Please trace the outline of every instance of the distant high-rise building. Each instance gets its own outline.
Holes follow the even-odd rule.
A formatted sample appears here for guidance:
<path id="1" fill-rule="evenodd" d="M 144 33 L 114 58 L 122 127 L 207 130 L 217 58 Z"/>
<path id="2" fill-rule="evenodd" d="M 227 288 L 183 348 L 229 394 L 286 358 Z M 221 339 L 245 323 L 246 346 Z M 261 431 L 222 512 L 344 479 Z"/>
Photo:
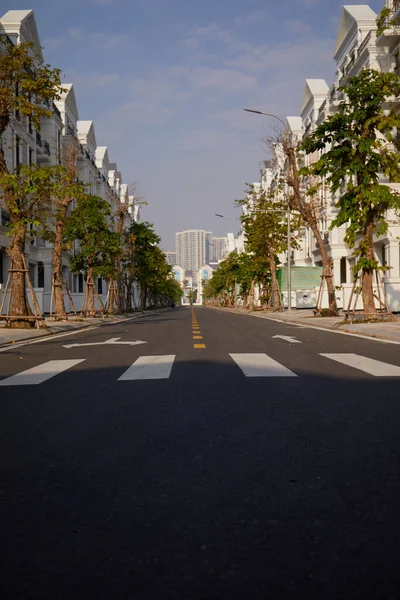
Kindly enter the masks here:
<path id="1" fill-rule="evenodd" d="M 212 240 L 211 253 L 210 251 L 211 258 L 211 262 L 217 262 L 221 260 L 226 256 L 227 252 L 227 237 L 213 237 Z"/>
<path id="2" fill-rule="evenodd" d="M 192 275 L 195 280 L 197 273 L 202 266 L 209 264 L 210 260 L 211 241 L 212 233 L 204 230 L 188 230 L 176 233 L 176 262 Z"/>
<path id="3" fill-rule="evenodd" d="M 168 263 L 169 264 L 173 266 L 177 264 L 177 258 L 176 251 L 165 251 L 164 254 Z"/>

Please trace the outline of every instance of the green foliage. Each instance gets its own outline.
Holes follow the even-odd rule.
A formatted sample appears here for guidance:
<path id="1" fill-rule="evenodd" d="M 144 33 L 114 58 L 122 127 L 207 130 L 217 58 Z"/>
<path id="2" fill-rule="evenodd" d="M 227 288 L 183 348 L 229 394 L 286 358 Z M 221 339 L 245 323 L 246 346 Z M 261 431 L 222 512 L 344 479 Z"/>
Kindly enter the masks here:
<path id="1" fill-rule="evenodd" d="M 0 136 L 4 132 L 11 119 L 13 112 L 29 118 L 36 129 L 40 130 L 40 117 L 51 117 L 51 111 L 49 107 L 49 103 L 60 98 L 60 94 L 64 91 L 61 85 L 60 70 L 52 68 L 33 53 L 33 43 L 20 43 L 14 46 L 5 36 L 0 36 Z"/>
<path id="2" fill-rule="evenodd" d="M 10 216 L 10 230 L 9 235 L 12 235 L 13 231 L 22 224 L 38 226 L 43 223 L 46 223 L 51 211 L 51 175 L 50 170 L 33 165 L 19 165 L 14 173 L 0 172 L 0 199 L 8 199 L 7 206 Z"/>
<path id="3" fill-rule="evenodd" d="M 129 228 L 125 230 L 123 237 L 123 254 L 121 262 L 123 269 L 127 271 L 130 275 L 131 280 L 135 279 L 140 285 L 145 296 L 149 293 L 151 297 L 155 302 L 171 300 L 175 302 L 179 302 L 181 297 L 182 291 L 179 285 L 172 277 L 172 268 L 166 261 L 164 254 L 157 245 L 160 241 L 160 237 L 154 232 L 152 224 L 145 222 L 138 223 L 133 222 Z"/>
<path id="4" fill-rule="evenodd" d="M 288 241 L 287 236 L 287 215 L 288 205 L 286 199 L 277 189 L 275 194 L 268 194 L 263 190 L 257 190 L 250 184 L 245 199 L 236 202 L 244 208 L 244 214 L 241 219 L 246 241 L 246 248 L 253 256 L 253 263 L 258 266 L 257 271 L 269 270 L 270 259 L 287 250 Z M 295 213 L 291 216 L 292 236 L 291 243 L 293 248 L 298 247 L 296 236 L 293 232 L 297 232 L 301 224 L 299 216 Z"/>
<path id="5" fill-rule="evenodd" d="M 236 252 L 232 252 L 226 259 L 219 264 L 211 279 L 207 282 L 203 281 L 203 296 L 207 299 L 215 298 L 219 296 L 224 296 L 232 295 L 235 284 L 239 286 L 240 294 L 243 297 L 248 295 L 253 280 L 259 281 L 268 279 L 268 272 L 265 266 L 260 269 L 260 262 L 253 256 L 246 253 L 237 254 Z"/>
<path id="6" fill-rule="evenodd" d="M 400 79 L 395 73 L 382 73 L 372 70 L 366 70 L 350 80 L 342 89 L 346 99 L 340 103 L 337 113 L 329 117 L 310 135 L 303 141 L 302 147 L 306 154 L 321 150 L 319 161 L 307 168 L 303 169 L 304 174 L 325 178 L 333 194 L 338 193 L 342 194 L 337 202 L 338 213 L 331 227 L 335 227 L 347 224 L 345 240 L 350 247 L 354 247 L 359 236 L 364 236 L 364 241 L 358 245 L 357 252 L 359 258 L 355 270 L 369 271 L 376 268 L 377 264 L 371 257 L 371 242 L 372 232 L 379 235 L 387 232 L 386 212 L 391 209 L 400 210 L 400 196 L 386 185 L 380 183 L 382 176 L 394 182 L 400 181 L 400 153 L 395 144 L 395 132 L 400 129 L 400 117 L 389 100 L 400 95 Z"/>
<path id="7" fill-rule="evenodd" d="M 120 235 L 110 230 L 108 220 L 111 214 L 111 210 L 107 201 L 97 196 L 83 195 L 78 199 L 75 207 L 65 225 L 64 233 L 66 241 L 72 249 L 75 241 L 79 242 L 78 247 L 72 252 L 70 263 L 73 272 L 83 272 L 87 274 L 90 268 L 95 276 L 99 276 L 109 279 L 115 279 L 115 260 L 121 249 L 121 242 Z"/>
<path id="8" fill-rule="evenodd" d="M 392 11 L 389 7 L 385 6 L 380 12 L 376 20 L 377 30 L 376 37 L 378 37 L 387 29 L 391 26 L 397 25 L 397 20 L 388 18 L 392 15 Z"/>

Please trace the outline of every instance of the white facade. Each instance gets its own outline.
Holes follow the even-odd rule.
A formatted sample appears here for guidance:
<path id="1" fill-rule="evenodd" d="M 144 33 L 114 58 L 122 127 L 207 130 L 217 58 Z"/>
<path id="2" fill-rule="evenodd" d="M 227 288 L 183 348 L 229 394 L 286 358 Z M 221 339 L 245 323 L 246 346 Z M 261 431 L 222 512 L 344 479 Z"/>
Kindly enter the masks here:
<path id="1" fill-rule="evenodd" d="M 176 251 L 165 251 L 164 254 L 168 264 L 169 264 L 172 266 L 176 265 L 177 263 L 177 256 Z"/>
<path id="2" fill-rule="evenodd" d="M 210 262 L 217 262 L 223 259 L 228 253 L 228 242 L 227 237 L 212 237 L 211 243 L 210 258 Z"/>
<path id="3" fill-rule="evenodd" d="M 197 303 L 202 304 L 204 299 L 203 296 L 203 282 L 209 281 L 212 277 L 214 271 L 209 265 L 205 265 L 197 272 Z"/>
<path id="4" fill-rule="evenodd" d="M 41 132 L 36 132 L 26 118 L 17 115 L 12 120 L 2 140 L 5 151 L 7 165 L 10 171 L 14 170 L 18 164 L 36 163 L 40 165 L 53 165 L 61 162 L 71 144 L 75 144 L 78 152 L 76 161 L 78 177 L 87 184 L 87 191 L 108 200 L 113 216 L 120 203 L 129 203 L 129 218 L 139 219 L 139 208 L 128 194 L 128 186 L 122 183 L 122 177 L 115 163 L 110 163 L 106 146 L 98 146 L 93 121 L 79 121 L 79 113 L 73 84 L 63 84 L 65 90 L 58 101 L 48 107 L 52 114 L 50 118 L 41 118 Z M 40 307 L 43 312 L 49 312 L 50 308 L 52 269 L 52 245 L 35 237 L 26 241 L 26 257 L 30 276 L 37 295 Z M 36 56 L 43 60 L 40 40 L 33 10 L 11 10 L 0 18 L 0 35 L 7 35 L 13 43 L 32 42 Z M 11 239 L 6 236 L 9 217 L 4 205 L 0 205 L 0 303 L 2 298 L 1 289 L 6 281 L 9 261 L 5 251 Z M 80 310 L 83 297 L 84 281 L 82 274 L 71 274 L 66 253 L 63 258 L 63 271 L 64 279 L 68 284 L 76 309 Z M 107 282 L 98 279 L 97 286 L 101 298 L 105 301 L 107 290 Z"/>
<path id="5" fill-rule="evenodd" d="M 195 283 L 198 270 L 205 264 L 210 263 L 210 254 L 212 233 L 204 230 L 188 230 L 176 233 L 176 251 L 177 263 L 183 267 L 189 276 L 192 276 Z"/>
<path id="6" fill-rule="evenodd" d="M 287 131 L 292 137 L 294 143 L 300 140 L 336 110 L 339 103 L 343 98 L 343 93 L 339 88 L 365 68 L 386 71 L 390 70 L 400 72 L 400 26 L 391 24 L 376 40 L 376 13 L 367 5 L 345 5 L 342 11 L 334 57 L 336 65 L 336 79 L 330 88 L 324 80 L 306 79 L 299 117 L 287 117 Z M 334 283 L 337 288 L 337 298 L 339 307 L 346 307 L 353 284 L 352 267 L 355 263 L 354 250 L 348 247 L 344 241 L 346 226 L 330 229 L 331 224 L 337 212 L 336 205 L 338 197 L 334 197 L 323 181 L 314 205 L 319 221 L 319 228 L 334 268 Z M 375 252 L 380 265 L 390 265 L 384 280 L 390 308 L 394 311 L 400 311 L 400 224 L 394 215 L 390 215 L 390 228 L 385 236 L 375 237 Z M 321 266 L 321 257 L 311 230 L 306 226 L 301 232 L 301 248 L 293 252 L 292 266 Z M 264 164 L 260 178 L 260 186 L 264 189 L 273 189 L 274 181 L 281 176 L 285 168 L 285 163 L 280 146 L 274 148 L 272 159 Z M 385 0 L 392 12 L 388 20 L 400 17 L 400 0 Z M 304 156 L 307 165 L 319 160 L 320 153 Z M 395 190 L 400 184 L 390 184 Z"/>

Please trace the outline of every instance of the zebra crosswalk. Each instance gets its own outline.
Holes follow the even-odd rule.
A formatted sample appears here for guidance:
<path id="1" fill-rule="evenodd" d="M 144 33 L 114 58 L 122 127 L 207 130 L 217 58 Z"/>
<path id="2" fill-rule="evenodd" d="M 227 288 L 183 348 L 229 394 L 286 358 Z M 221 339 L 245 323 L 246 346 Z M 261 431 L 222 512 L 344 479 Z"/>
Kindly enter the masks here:
<path id="1" fill-rule="evenodd" d="M 280 378 L 301 377 L 301 373 L 299 374 L 264 353 L 235 353 L 228 356 L 246 378 Z M 118 377 L 117 381 L 122 382 L 169 379 L 173 375 L 176 355 L 155 355 L 151 356 L 141 356 Z M 53 360 L 45 362 L 36 366 L 0 380 L 0 387 L 38 385 L 44 383 L 60 374 L 73 369 L 88 359 L 69 359 L 67 360 Z M 398 366 L 353 353 L 319 353 L 320 357 L 343 365 L 348 369 L 354 369 L 375 377 L 400 377 L 400 366 Z M 327 369 L 326 373 L 329 374 L 329 367 L 327 362 Z"/>

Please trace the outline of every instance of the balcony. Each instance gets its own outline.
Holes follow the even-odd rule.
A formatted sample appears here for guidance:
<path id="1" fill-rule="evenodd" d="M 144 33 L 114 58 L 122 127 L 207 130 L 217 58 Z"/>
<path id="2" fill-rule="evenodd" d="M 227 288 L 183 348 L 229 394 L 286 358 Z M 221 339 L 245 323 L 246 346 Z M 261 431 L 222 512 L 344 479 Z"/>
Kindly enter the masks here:
<path id="1" fill-rule="evenodd" d="M 392 8 L 390 13 L 388 17 L 387 16 L 382 25 L 382 26 L 387 28 L 376 38 L 376 47 L 382 47 L 386 46 L 392 49 L 397 45 L 400 39 L 400 0 L 393 0 Z"/>

